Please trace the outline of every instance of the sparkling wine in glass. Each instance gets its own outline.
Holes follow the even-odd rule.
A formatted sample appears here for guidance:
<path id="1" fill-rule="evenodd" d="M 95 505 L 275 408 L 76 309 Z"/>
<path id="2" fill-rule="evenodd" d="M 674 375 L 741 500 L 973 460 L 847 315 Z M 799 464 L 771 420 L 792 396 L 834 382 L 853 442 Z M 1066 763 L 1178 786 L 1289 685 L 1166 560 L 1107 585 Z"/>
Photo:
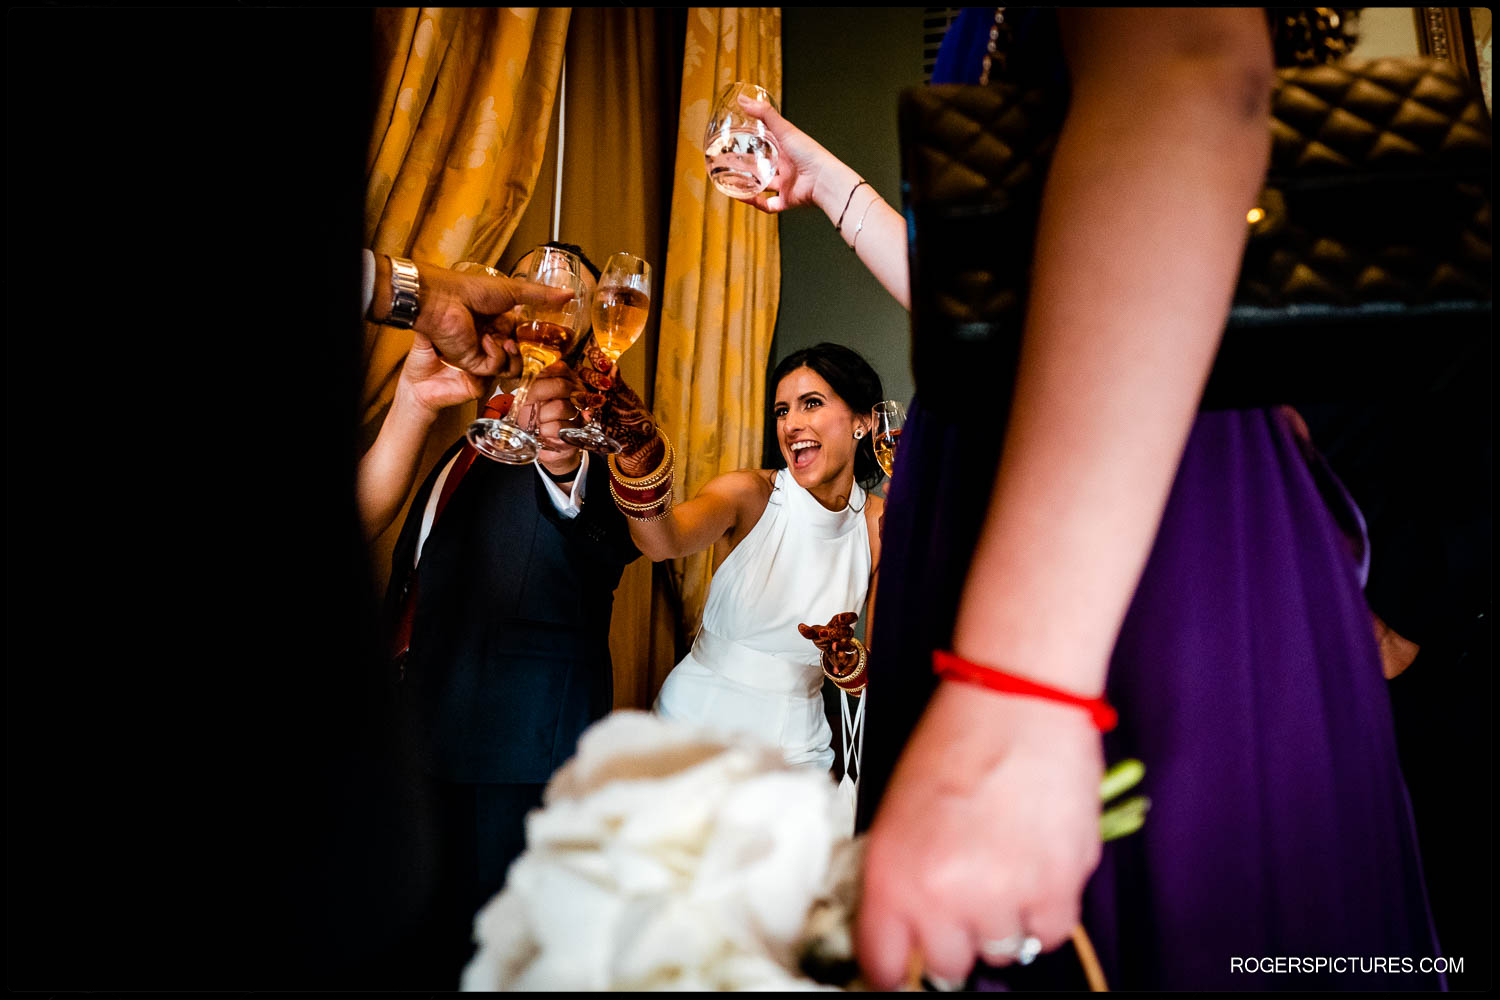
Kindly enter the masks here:
<path id="1" fill-rule="evenodd" d="M 744 96 L 776 105 L 766 88 L 743 82 L 736 82 L 729 85 L 719 98 L 710 116 L 704 139 L 704 147 L 709 177 L 717 188 L 730 197 L 740 199 L 752 197 L 764 190 L 774 176 L 779 158 L 779 147 L 762 121 L 746 114 L 739 104 L 739 97 Z"/>
<path id="2" fill-rule="evenodd" d="M 555 247 L 542 246 L 533 251 L 523 277 L 535 283 L 568 289 L 573 296 L 560 306 L 542 306 L 522 305 L 514 335 L 523 361 L 522 382 L 513 395 L 509 411 L 503 419 L 482 417 L 472 422 L 467 431 L 468 440 L 481 453 L 494 460 L 509 464 L 529 464 L 537 458 L 542 442 L 536 435 L 520 427 L 514 420 L 538 374 L 569 351 L 579 341 L 586 317 L 582 262 L 575 254 Z"/>
<path id="3" fill-rule="evenodd" d="M 644 259 L 621 251 L 611 256 L 600 277 L 592 308 L 593 337 L 596 346 L 617 367 L 619 358 L 643 333 L 649 313 L 651 297 L 651 267 Z M 565 442 L 599 453 L 618 453 L 622 446 L 608 435 L 591 414 L 583 427 L 563 429 L 559 435 Z M 613 369 L 606 378 L 612 378 L 615 373 Z"/>
<path id="4" fill-rule="evenodd" d="M 895 456 L 905 418 L 904 409 L 899 402 L 892 400 L 884 400 L 874 406 L 875 428 L 873 443 L 877 461 L 888 476 L 893 475 Z"/>

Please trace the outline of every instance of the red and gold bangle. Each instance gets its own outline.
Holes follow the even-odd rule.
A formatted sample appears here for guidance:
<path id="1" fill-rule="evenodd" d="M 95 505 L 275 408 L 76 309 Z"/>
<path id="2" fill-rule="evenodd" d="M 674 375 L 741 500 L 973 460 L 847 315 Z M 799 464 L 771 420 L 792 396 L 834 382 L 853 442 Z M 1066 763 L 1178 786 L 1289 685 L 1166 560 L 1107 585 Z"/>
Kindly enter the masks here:
<path id="1" fill-rule="evenodd" d="M 615 484 L 611 481 L 610 486 L 611 494 L 619 508 L 626 513 L 652 513 L 670 506 L 672 501 L 672 494 L 670 490 L 665 490 L 657 496 L 645 501 L 635 501 L 627 499 L 618 492 Z"/>
<path id="2" fill-rule="evenodd" d="M 672 490 L 672 481 L 667 479 L 648 489 L 634 488 L 621 485 L 611 477 L 611 485 L 615 495 L 622 503 L 644 505 L 648 505 L 654 503 Z"/>
<path id="3" fill-rule="evenodd" d="M 667 436 L 658 429 L 657 434 L 664 443 L 663 456 L 657 468 L 643 476 L 634 477 L 626 475 L 620 468 L 617 455 L 610 455 L 608 461 L 610 475 L 617 485 L 630 492 L 653 489 L 663 481 L 671 481 L 675 463 L 675 450 Z"/>
<path id="4" fill-rule="evenodd" d="M 608 460 L 610 492 L 617 506 L 627 517 L 642 521 L 655 521 L 667 515 L 673 503 L 673 479 L 675 460 L 675 452 L 669 439 L 657 430 L 665 446 L 660 464 L 645 476 L 633 477 L 624 475 L 619 468 L 617 456 L 611 455 Z"/>
<path id="5" fill-rule="evenodd" d="M 823 671 L 826 677 L 842 690 L 855 695 L 861 694 L 867 685 L 866 671 L 868 655 L 868 650 L 860 640 L 852 638 L 851 642 L 856 646 L 858 657 L 856 665 L 847 674 L 839 675 L 832 672 L 825 665 Z"/>
<path id="6" fill-rule="evenodd" d="M 629 518 L 646 521 L 659 519 L 669 513 L 673 503 L 673 496 L 670 480 L 665 484 L 665 488 L 658 496 L 647 502 L 636 502 L 622 498 L 612 478 L 609 483 L 610 492 L 618 508 Z"/>
<path id="7" fill-rule="evenodd" d="M 1114 729 L 1118 720 L 1118 712 L 1102 697 L 1090 698 L 1073 694 L 966 660 L 950 652 L 936 649 L 933 654 L 933 670 L 940 678 L 974 684 L 1002 693 L 1039 698 L 1083 709 L 1089 713 L 1096 728 L 1101 732 L 1108 732 Z"/>

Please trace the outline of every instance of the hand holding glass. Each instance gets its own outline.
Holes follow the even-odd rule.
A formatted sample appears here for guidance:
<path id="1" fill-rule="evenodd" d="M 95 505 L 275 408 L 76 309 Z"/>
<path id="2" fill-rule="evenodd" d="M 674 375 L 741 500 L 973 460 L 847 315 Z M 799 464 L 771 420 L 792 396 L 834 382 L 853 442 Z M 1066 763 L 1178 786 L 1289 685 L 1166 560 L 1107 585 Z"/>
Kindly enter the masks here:
<path id="1" fill-rule="evenodd" d="M 524 277 L 539 284 L 567 289 L 573 296 L 560 306 L 521 306 L 515 336 L 523 361 L 522 382 L 513 395 L 510 410 L 503 419 L 481 418 L 471 423 L 467 432 L 468 441 L 481 453 L 494 460 L 509 464 L 529 464 L 537 458 L 542 443 L 537 436 L 521 428 L 514 420 L 538 374 L 573 348 L 581 335 L 586 314 L 582 263 L 576 255 L 556 247 L 539 247 L 533 253 Z"/>
<path id="2" fill-rule="evenodd" d="M 614 377 L 620 356 L 642 335 L 649 313 L 651 298 L 651 267 L 645 260 L 628 253 L 620 252 L 611 256 L 602 272 L 592 306 L 593 339 L 600 352 L 608 358 L 613 366 L 606 379 Z M 619 453 L 623 447 L 607 435 L 591 413 L 584 427 L 563 429 L 559 436 L 570 445 L 601 453 Z"/>
<path id="3" fill-rule="evenodd" d="M 718 189 L 730 197 L 738 199 L 753 197 L 765 189 L 775 174 L 780 154 L 779 147 L 763 122 L 745 113 L 738 102 L 741 96 L 775 105 L 770 93 L 761 86 L 735 81 L 722 93 L 710 115 L 704 141 L 705 156 L 710 179 Z"/>

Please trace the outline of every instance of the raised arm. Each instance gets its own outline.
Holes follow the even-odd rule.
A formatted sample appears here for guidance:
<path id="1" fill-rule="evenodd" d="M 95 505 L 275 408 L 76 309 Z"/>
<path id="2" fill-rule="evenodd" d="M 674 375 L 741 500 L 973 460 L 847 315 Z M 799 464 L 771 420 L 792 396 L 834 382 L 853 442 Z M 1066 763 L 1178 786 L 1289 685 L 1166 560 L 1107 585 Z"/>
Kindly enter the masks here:
<path id="1" fill-rule="evenodd" d="M 767 103 L 740 98 L 744 111 L 763 120 L 781 149 L 777 170 L 766 193 L 745 200 L 759 209 L 774 213 L 808 203 L 818 206 L 873 275 L 902 306 L 909 308 L 909 280 L 905 223 L 900 213 L 889 205 L 868 183 L 862 184 L 857 172 L 791 123 Z"/>
<path id="2" fill-rule="evenodd" d="M 359 514 L 367 541 L 380 535 L 394 520 L 413 485 L 428 434 L 441 409 L 478 398 L 485 388 L 483 379 L 444 365 L 425 334 L 414 333 L 413 344 L 398 379 L 393 401 L 374 444 L 361 459 L 357 470 L 356 495 Z"/>
<path id="3" fill-rule="evenodd" d="M 1110 653 L 1149 551 L 1231 300 L 1247 224 L 1268 158 L 1267 108 L 1273 62 L 1261 10 L 1201 8 L 1156 12 L 1124 8 L 1060 13 L 1073 97 L 1047 182 L 1014 406 L 981 538 L 966 583 L 954 634 L 955 652 L 970 660 L 1080 695 L 1100 694 Z M 1087 715 L 1075 708 L 944 681 L 908 744 L 872 828 L 859 933 L 861 959 L 877 988 L 899 984 L 909 952 L 919 949 L 929 971 L 962 980 L 973 962 L 977 943 L 1029 932 L 1051 948 L 1067 938 L 1077 919 L 1082 887 L 1097 861 L 1100 742 Z"/>

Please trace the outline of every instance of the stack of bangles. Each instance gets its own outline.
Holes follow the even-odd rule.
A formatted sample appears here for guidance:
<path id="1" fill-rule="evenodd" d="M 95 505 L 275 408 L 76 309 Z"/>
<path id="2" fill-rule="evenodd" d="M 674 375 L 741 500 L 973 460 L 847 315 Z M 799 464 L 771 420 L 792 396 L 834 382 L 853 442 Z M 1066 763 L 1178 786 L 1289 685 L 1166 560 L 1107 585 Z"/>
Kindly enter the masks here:
<path id="1" fill-rule="evenodd" d="M 620 470 L 617 455 L 609 455 L 610 491 L 617 506 L 626 517 L 641 521 L 655 521 L 667 516 L 673 504 L 673 478 L 675 462 L 675 450 L 666 435 L 660 434 L 665 447 L 662 460 L 658 467 L 644 476 L 636 477 L 627 476 Z"/>
<path id="2" fill-rule="evenodd" d="M 823 659 L 823 669 L 825 676 L 841 690 L 858 697 L 867 687 L 867 677 L 866 673 L 868 650 L 859 639 L 848 639 L 857 649 L 858 657 L 855 666 L 846 673 L 840 674 L 828 669 L 831 656 L 825 655 Z"/>

